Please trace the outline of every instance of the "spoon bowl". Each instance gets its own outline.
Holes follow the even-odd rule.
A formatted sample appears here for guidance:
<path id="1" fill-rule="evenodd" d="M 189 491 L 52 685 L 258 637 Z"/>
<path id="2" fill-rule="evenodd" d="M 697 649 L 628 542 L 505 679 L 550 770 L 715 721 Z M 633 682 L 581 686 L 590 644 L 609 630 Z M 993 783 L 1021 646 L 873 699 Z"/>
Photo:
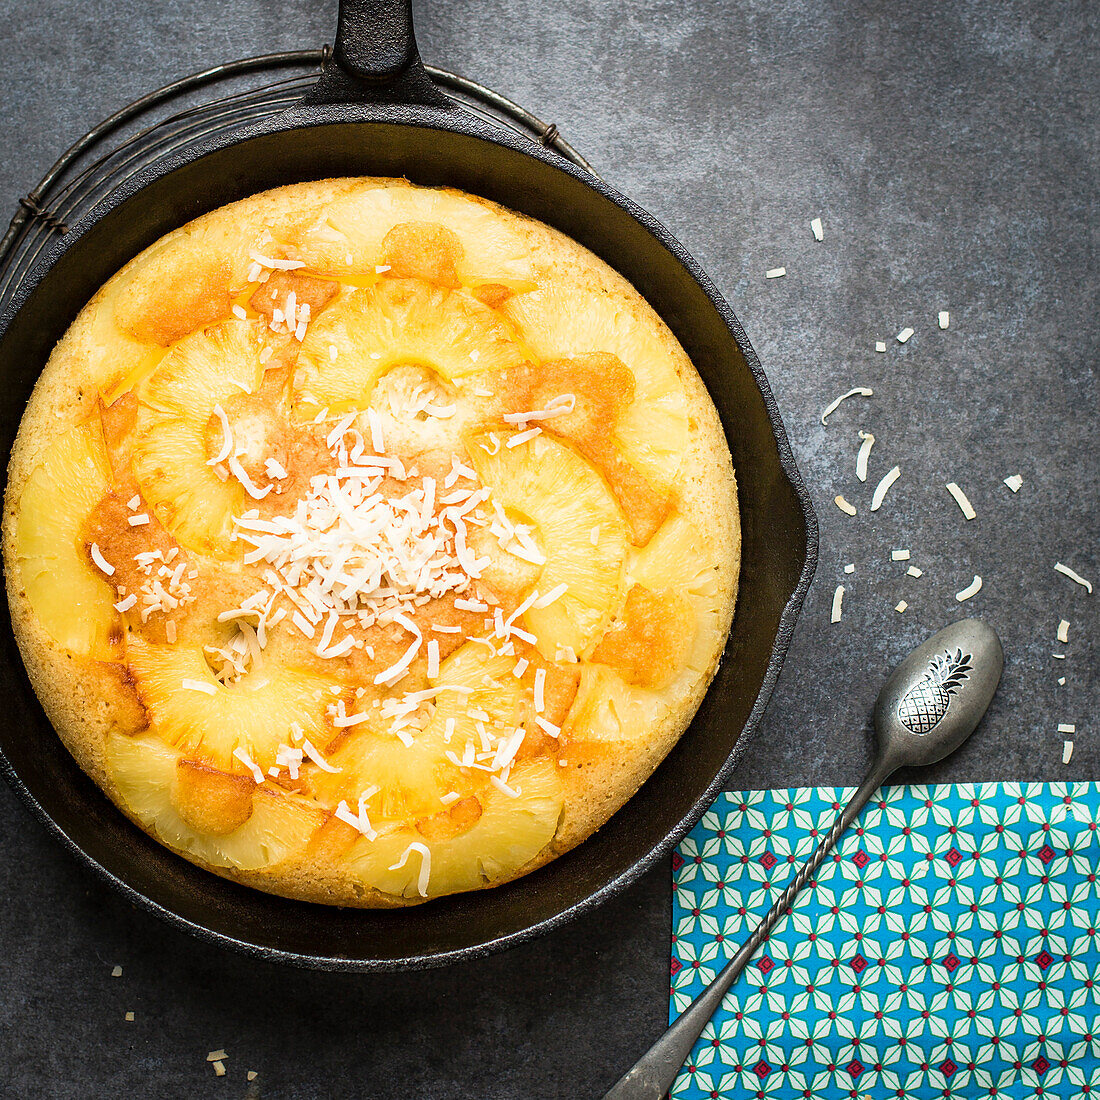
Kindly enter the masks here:
<path id="1" fill-rule="evenodd" d="M 874 709 L 874 722 L 877 738 L 877 756 L 889 765 L 890 773 L 902 766 L 924 766 L 936 763 L 955 751 L 972 733 L 989 707 L 1003 670 L 1004 657 L 1001 644 L 995 631 L 979 619 L 967 618 L 938 631 L 898 665 L 881 690 Z"/>

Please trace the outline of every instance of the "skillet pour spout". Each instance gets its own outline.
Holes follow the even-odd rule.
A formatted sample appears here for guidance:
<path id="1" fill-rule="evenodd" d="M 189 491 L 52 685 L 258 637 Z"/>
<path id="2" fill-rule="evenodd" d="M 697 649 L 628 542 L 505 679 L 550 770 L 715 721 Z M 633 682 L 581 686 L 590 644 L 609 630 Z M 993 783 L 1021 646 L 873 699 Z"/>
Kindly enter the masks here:
<path id="1" fill-rule="evenodd" d="M 10 628 L 3 631 L 0 683 L 8 701 L 8 719 L 0 728 L 0 767 L 20 796 L 65 846 L 136 904 L 209 942 L 269 959 L 325 969 L 372 971 L 427 967 L 480 956 L 550 930 L 597 905 L 664 860 L 729 779 L 752 737 L 778 674 L 817 560 L 817 524 L 767 380 L 740 323 L 701 267 L 658 220 L 602 181 L 538 142 L 480 119 L 447 97 L 431 80 L 418 57 L 408 0 L 341 0 L 334 57 L 306 97 L 288 110 L 163 154 L 78 215 L 27 277 L 0 319 L 0 437 L 10 451 L 27 398 L 54 345 L 99 287 L 137 253 L 171 230 L 217 207 L 282 184 L 338 176 L 403 176 L 420 185 L 458 187 L 545 222 L 589 248 L 634 284 L 668 325 L 697 367 L 719 412 L 737 475 L 743 539 L 739 601 L 722 664 L 689 730 L 635 797 L 586 843 L 509 885 L 400 910 L 344 910 L 282 899 L 220 879 L 179 858 L 132 826 L 72 761 L 44 714 L 28 680 Z"/>

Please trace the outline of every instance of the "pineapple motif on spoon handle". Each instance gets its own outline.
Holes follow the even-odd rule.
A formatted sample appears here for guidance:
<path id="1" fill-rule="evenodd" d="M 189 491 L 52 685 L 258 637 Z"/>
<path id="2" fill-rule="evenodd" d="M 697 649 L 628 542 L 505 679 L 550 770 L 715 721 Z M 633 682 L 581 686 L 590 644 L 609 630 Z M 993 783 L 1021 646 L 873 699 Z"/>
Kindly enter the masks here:
<path id="1" fill-rule="evenodd" d="M 912 652 L 895 670 L 879 694 L 873 714 L 878 746 L 869 772 L 828 833 L 735 956 L 704 991 L 635 1065 L 605 1095 L 604 1100 L 659 1100 L 666 1095 L 702 1031 L 740 973 L 849 826 L 884 781 L 900 767 L 935 764 L 959 747 L 972 734 L 988 707 L 1003 671 L 1003 650 L 994 630 L 977 619 L 964 619 L 940 631 Z"/>

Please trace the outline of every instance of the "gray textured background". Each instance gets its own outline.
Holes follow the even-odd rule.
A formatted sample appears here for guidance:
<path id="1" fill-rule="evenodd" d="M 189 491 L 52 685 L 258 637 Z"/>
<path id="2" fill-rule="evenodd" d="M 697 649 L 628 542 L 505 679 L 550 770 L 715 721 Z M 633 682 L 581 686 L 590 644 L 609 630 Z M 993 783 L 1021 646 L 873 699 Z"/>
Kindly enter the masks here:
<path id="1" fill-rule="evenodd" d="M 417 33 L 426 59 L 487 83 L 558 124 L 610 181 L 657 215 L 697 256 L 735 307 L 766 367 L 822 522 L 822 562 L 766 720 L 734 786 L 855 782 L 867 756 L 867 715 L 883 674 L 914 642 L 960 613 L 952 594 L 980 572 L 986 587 L 967 607 L 1001 631 L 1009 660 L 1002 688 L 981 731 L 936 779 L 1082 778 L 1100 775 L 1095 733 L 1097 600 L 1052 570 L 1059 559 L 1100 583 L 1097 383 L 1097 31 L 1084 2 L 897 4 L 854 0 L 682 4 L 539 0 L 421 0 Z M 669 877 L 661 870 L 597 913 L 538 943 L 476 965 L 382 979 L 293 972 L 208 949 L 132 910 L 60 851 L 3 786 L 0 790 L 0 890 L 0 1095 L 24 1098 L 104 1096 L 314 1098 L 596 1097 L 658 1032 L 666 1015 Z M 336 4 L 294 0 L 91 5 L 78 0 L 2 1 L 5 40 L 0 57 L 0 198 L 11 208 L 66 145 L 115 108 L 154 86 L 222 59 L 330 41 Z M 875 398 L 849 402 L 823 428 L 817 418 L 827 401 L 856 384 L 873 386 Z M 896 461 L 903 473 L 880 512 L 867 511 L 874 482 Z M 877 435 L 867 485 L 853 474 L 859 427 Z M 979 512 L 968 524 L 942 487 L 959 481 Z M 1063 768 L 1058 721 L 1078 724 L 1075 759 Z M 842 624 L 828 624 L 832 589 L 842 578 L 849 589 Z M 204 1055 L 219 1046 L 229 1050 L 228 1077 L 215 1080 Z M 906 546 L 925 575 L 912 581 L 888 554 Z M 849 519 L 830 502 L 840 491 L 860 509 Z M 1054 642 L 1059 618 L 1072 622 L 1069 645 Z M 826 241 L 814 243 L 807 224 L 823 218 Z M 1000 481 L 1015 472 L 1025 479 L 1016 497 Z M 917 332 L 904 348 L 893 337 L 906 324 Z M 937 310 L 951 310 L 950 330 L 936 330 Z M 782 264 L 788 276 L 765 281 L 764 270 Z"/>

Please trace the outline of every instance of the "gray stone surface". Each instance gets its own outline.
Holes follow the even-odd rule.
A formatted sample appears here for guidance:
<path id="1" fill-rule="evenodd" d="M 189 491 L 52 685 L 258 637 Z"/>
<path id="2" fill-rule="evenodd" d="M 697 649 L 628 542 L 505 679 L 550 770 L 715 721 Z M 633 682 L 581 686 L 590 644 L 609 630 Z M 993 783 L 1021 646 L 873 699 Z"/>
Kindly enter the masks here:
<path id="1" fill-rule="evenodd" d="M 988 721 L 962 753 L 935 771 L 935 779 L 1084 778 L 1097 776 L 1096 599 L 1052 570 L 1059 559 L 1099 583 L 1096 233 L 1097 31 L 1085 2 L 896 5 L 875 0 L 763 2 L 617 4 L 560 0 L 422 0 L 417 11 L 422 53 L 431 61 L 481 80 L 556 122 L 607 178 L 661 218 L 700 259 L 737 310 L 767 369 L 822 520 L 822 563 L 766 720 L 734 786 L 853 783 L 867 758 L 867 714 L 884 674 L 916 641 L 964 611 L 985 616 L 1002 633 L 1009 663 Z M 658 1032 L 666 1012 L 669 882 L 662 870 L 592 916 L 540 942 L 471 967 L 377 978 L 300 973 L 210 950 L 132 910 L 51 843 L 6 788 L 0 789 L 3 960 L 0 964 L 0 1095 L 24 1098 L 152 1095 L 162 1100 L 204 1097 L 595 1097 Z M 64 146 L 122 103 L 173 77 L 231 57 L 329 40 L 336 7 L 303 0 L 87 5 L 76 0 L 2 1 L 6 39 L 0 58 L 0 192 L 11 208 Z M 853 477 L 858 428 L 877 435 L 866 486 Z M 868 512 L 873 484 L 896 462 L 903 473 L 879 513 Z M 873 399 L 853 399 L 821 427 L 820 409 L 854 384 L 874 387 Z M 942 486 L 953 479 L 970 495 L 979 517 L 967 524 Z M 1077 722 L 1076 755 L 1062 767 L 1058 721 Z M 229 1050 L 228 1077 L 215 1080 L 204 1056 L 220 1046 Z M 913 581 L 888 551 L 906 546 L 925 576 Z M 829 625 L 832 589 L 847 584 L 844 621 Z M 986 584 L 963 610 L 953 597 L 978 572 Z M 849 519 L 831 503 L 840 491 L 860 509 Z M 1054 642 L 1061 617 L 1072 623 L 1068 646 Z M 1014 497 L 1001 482 L 1015 472 L 1025 484 Z M 816 244 L 807 224 L 819 215 L 826 239 Z M 903 348 L 893 337 L 907 324 L 917 332 Z M 936 329 L 937 310 L 951 311 L 950 330 Z M 783 264 L 786 278 L 765 281 L 764 270 Z"/>

